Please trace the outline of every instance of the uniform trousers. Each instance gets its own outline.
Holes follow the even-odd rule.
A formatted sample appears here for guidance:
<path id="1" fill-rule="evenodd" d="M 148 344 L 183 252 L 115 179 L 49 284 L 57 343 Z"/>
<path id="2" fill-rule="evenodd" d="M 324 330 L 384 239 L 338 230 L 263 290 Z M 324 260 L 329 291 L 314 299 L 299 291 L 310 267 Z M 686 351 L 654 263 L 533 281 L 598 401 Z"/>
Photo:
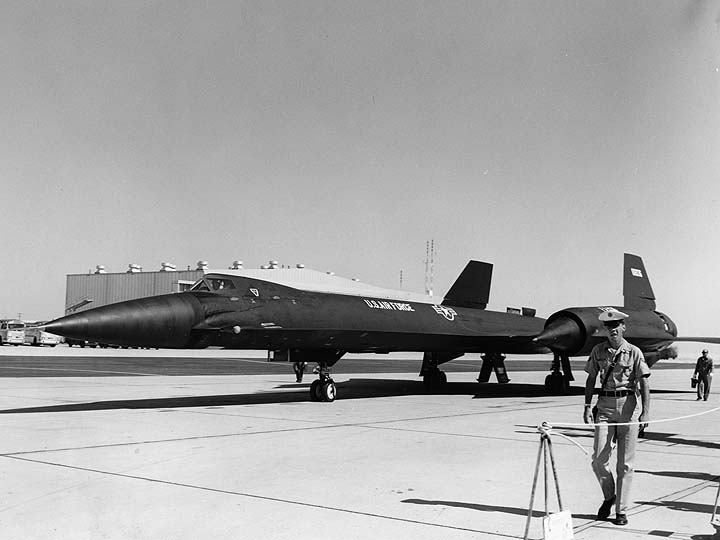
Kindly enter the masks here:
<path id="1" fill-rule="evenodd" d="M 615 507 L 617 513 L 625 514 L 630 503 L 630 494 L 634 470 L 634 461 L 639 429 L 637 424 L 628 426 L 611 424 L 615 423 L 637 422 L 640 412 L 635 394 L 631 394 L 620 398 L 600 396 L 597 403 L 598 413 L 595 422 L 599 424 L 595 428 L 592 467 L 601 487 L 605 501 L 616 495 Z M 611 454 L 615 446 L 617 446 L 616 479 L 613 475 L 610 465 Z"/>
<path id="2" fill-rule="evenodd" d="M 698 374 L 697 393 L 698 398 L 702 398 L 707 401 L 709 395 L 712 378 L 710 377 L 708 373 L 703 374 Z"/>

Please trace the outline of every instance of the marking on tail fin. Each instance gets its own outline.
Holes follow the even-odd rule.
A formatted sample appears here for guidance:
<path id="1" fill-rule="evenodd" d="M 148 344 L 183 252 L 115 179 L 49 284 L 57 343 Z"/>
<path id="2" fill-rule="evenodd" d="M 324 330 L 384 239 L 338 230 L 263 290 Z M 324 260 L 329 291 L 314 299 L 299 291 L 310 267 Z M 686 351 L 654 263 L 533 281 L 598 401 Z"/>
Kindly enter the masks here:
<path id="1" fill-rule="evenodd" d="M 628 308 L 644 310 L 656 310 L 655 297 L 642 258 L 636 255 L 626 253 L 624 256 L 623 290 L 624 302 L 624 307 Z"/>

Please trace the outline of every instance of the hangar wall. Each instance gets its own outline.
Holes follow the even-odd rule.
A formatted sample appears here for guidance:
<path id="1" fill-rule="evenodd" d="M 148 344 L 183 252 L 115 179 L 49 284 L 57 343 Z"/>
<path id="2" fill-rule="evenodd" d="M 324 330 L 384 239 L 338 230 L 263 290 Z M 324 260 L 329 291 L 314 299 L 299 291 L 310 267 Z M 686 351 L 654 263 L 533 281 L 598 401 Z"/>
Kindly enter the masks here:
<path id="1" fill-rule="evenodd" d="M 98 272 L 91 274 L 71 274 L 66 276 L 66 291 L 65 314 L 74 313 L 116 302 L 154 295 L 180 292 L 187 289 L 205 273 L 202 269 L 183 271 L 156 271 L 152 272 L 138 271 L 131 271 L 120 273 L 110 273 Z"/>

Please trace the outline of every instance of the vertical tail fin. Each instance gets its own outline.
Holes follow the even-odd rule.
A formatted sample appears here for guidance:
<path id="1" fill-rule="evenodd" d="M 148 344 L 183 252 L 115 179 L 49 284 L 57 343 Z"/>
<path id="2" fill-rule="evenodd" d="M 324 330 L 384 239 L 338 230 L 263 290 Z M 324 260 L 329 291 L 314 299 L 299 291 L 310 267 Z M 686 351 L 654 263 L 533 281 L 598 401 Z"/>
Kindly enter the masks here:
<path id="1" fill-rule="evenodd" d="M 460 307 L 466 307 L 480 309 L 485 309 L 489 299 L 493 264 L 471 260 L 456 280 L 447 293 L 441 305 Z"/>
<path id="2" fill-rule="evenodd" d="M 641 257 L 626 253 L 624 256 L 624 269 L 623 286 L 624 308 L 656 310 L 655 297 Z"/>

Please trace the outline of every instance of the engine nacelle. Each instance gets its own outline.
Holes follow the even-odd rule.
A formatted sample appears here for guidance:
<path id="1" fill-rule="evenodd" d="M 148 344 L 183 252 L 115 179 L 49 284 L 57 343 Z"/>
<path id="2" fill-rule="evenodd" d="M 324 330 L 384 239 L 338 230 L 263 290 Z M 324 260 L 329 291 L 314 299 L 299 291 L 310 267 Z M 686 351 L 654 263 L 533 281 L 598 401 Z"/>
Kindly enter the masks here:
<path id="1" fill-rule="evenodd" d="M 544 330 L 535 340 L 540 344 L 546 346 L 554 352 L 568 356 L 580 356 L 589 354 L 593 346 L 605 339 L 607 335 L 599 316 L 608 307 L 576 307 L 565 309 L 555 313 L 547 319 Z M 625 338 L 643 351 L 650 365 L 660 359 L 673 357 L 670 346 L 677 332 L 675 324 L 663 313 L 647 310 L 632 310 L 620 307 L 616 308 L 627 313 Z"/>

